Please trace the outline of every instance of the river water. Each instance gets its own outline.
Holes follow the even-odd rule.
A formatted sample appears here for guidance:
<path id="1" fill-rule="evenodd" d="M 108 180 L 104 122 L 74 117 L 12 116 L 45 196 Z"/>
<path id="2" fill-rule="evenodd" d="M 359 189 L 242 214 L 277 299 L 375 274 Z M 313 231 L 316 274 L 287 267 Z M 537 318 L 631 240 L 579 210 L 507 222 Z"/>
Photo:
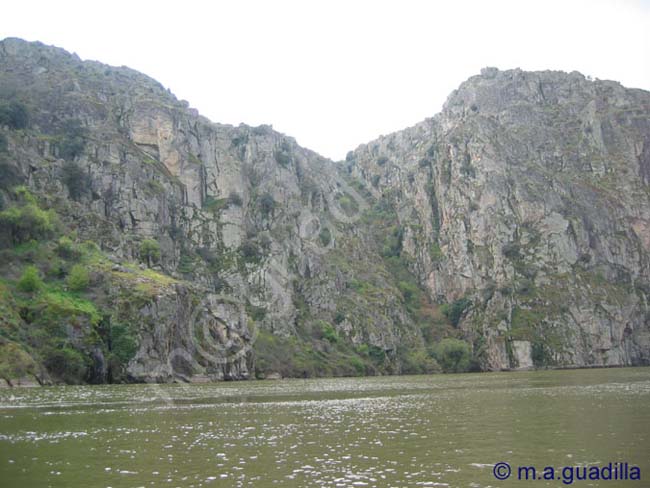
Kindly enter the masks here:
<path id="1" fill-rule="evenodd" d="M 0 487 L 146 487 L 150 486 L 179 487 L 367 486 L 372 487 L 437 486 L 450 487 L 567 486 L 568 478 L 560 478 L 563 467 L 602 467 L 615 462 L 638 466 L 642 481 L 572 480 L 572 486 L 650 486 L 650 368 L 628 368 L 504 373 L 240 382 L 202 385 L 122 385 L 5 389 L 0 391 Z M 518 466 L 553 467 L 559 479 L 517 481 Z M 496 480 L 492 466 L 499 462 L 509 462 L 513 473 L 507 481 Z"/>

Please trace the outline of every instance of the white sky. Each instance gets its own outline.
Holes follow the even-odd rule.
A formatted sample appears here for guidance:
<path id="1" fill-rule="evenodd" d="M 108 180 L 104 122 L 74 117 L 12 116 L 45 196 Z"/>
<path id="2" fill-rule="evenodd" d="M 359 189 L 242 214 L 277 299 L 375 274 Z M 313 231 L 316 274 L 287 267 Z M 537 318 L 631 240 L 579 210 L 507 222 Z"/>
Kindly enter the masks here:
<path id="1" fill-rule="evenodd" d="M 616 80 L 630 87 L 650 89 L 650 0 L 438 1 L 283 0 L 179 1 L 46 1 L 18 0 L 4 3 L 0 18 L 0 38 L 19 37 L 60 46 L 86 59 L 95 59 L 111 65 L 126 65 L 152 76 L 213 121 L 234 124 L 272 124 L 275 129 L 294 137 L 302 145 L 334 159 L 342 159 L 347 151 L 380 135 L 410 126 L 438 112 L 447 96 L 464 80 L 480 71 L 481 67 L 576 70 L 593 77 Z"/>

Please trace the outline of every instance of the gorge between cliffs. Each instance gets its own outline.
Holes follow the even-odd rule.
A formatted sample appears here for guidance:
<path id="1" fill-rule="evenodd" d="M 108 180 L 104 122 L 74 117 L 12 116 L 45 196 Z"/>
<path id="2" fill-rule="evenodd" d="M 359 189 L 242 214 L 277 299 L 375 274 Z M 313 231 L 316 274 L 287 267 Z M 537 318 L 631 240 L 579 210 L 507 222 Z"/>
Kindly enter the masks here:
<path id="1" fill-rule="evenodd" d="M 650 356 L 650 93 L 611 81 L 591 80 L 576 72 L 483 69 L 453 92 L 438 115 L 350 150 L 344 161 L 330 161 L 268 126 L 224 125 L 209 121 L 154 80 L 131 69 L 82 60 L 58 48 L 11 38 L 0 41 L 0 376 L 7 385 L 38 383 L 201 382 L 277 377 L 309 377 L 649 365 Z"/>

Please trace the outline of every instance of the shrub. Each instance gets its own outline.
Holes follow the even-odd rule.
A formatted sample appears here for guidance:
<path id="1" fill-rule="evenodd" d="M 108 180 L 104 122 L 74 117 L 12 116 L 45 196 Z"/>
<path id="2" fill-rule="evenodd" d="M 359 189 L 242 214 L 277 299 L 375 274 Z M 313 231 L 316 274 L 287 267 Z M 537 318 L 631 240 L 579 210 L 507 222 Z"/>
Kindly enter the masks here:
<path id="1" fill-rule="evenodd" d="M 90 279 L 89 278 L 89 274 L 86 268 L 79 264 L 75 264 L 72 268 L 66 280 L 66 283 L 71 291 L 83 291 L 88 287 Z"/>
<path id="2" fill-rule="evenodd" d="M 391 227 L 393 228 L 388 228 L 382 245 L 381 254 L 384 258 L 399 257 L 401 254 L 403 243 L 403 230 L 397 226 Z"/>
<path id="3" fill-rule="evenodd" d="M 353 151 L 348 151 L 346 155 L 346 156 L 345 160 L 348 162 L 352 162 L 354 159 L 354 155 Z"/>
<path id="4" fill-rule="evenodd" d="M 161 254 L 160 249 L 158 242 L 152 239 L 144 239 L 140 245 L 140 259 L 146 262 L 148 267 L 150 267 L 152 263 L 157 262 L 160 258 Z"/>
<path id="5" fill-rule="evenodd" d="M 91 184 L 90 176 L 77 164 L 72 162 L 66 162 L 62 169 L 62 180 L 68 189 L 69 195 L 73 200 L 78 201 L 83 196 L 90 192 Z"/>
<path id="6" fill-rule="evenodd" d="M 287 153 L 280 151 L 276 151 L 274 154 L 276 160 L 280 165 L 284 167 L 288 166 L 291 162 L 291 155 Z"/>
<path id="7" fill-rule="evenodd" d="M 65 259 L 74 259 L 78 258 L 80 254 L 73 242 L 70 238 L 66 236 L 62 236 L 59 240 L 57 244 L 56 251 L 59 256 Z"/>
<path id="8" fill-rule="evenodd" d="M 377 162 L 377 165 L 382 166 L 383 166 L 388 162 L 388 158 L 386 156 L 382 156 L 378 158 L 376 162 Z"/>
<path id="9" fill-rule="evenodd" d="M 407 307 L 410 311 L 414 311 L 414 310 L 419 304 L 421 293 L 420 289 L 413 282 L 400 281 L 398 284 L 398 288 L 402 294 L 405 301 Z"/>
<path id="10" fill-rule="evenodd" d="M 33 240 L 37 240 L 50 237 L 54 232 L 57 220 L 56 215 L 53 210 L 45 211 L 39 208 L 32 195 L 25 191 L 22 195 L 24 202 L 19 206 L 12 206 L 0 212 L 0 231 L 7 232 L 14 244 L 19 244 Z"/>
<path id="11" fill-rule="evenodd" d="M 321 243 L 324 247 L 327 247 L 331 242 L 331 233 L 328 227 L 322 227 L 319 233 L 319 239 Z"/>
<path id="12" fill-rule="evenodd" d="M 44 364 L 50 373 L 61 379 L 67 383 L 77 384 L 82 382 L 85 378 L 88 370 L 88 365 L 85 357 L 78 351 L 70 347 L 65 347 L 59 348 L 49 347 L 44 352 Z"/>
<path id="13" fill-rule="evenodd" d="M 423 349 L 412 350 L 411 348 L 399 347 L 397 353 L 401 363 L 401 374 L 428 374 L 436 372 L 440 372 L 440 367 L 434 358 L 433 358 Z"/>
<path id="14" fill-rule="evenodd" d="M 471 301 L 466 298 L 462 298 L 455 301 L 450 305 L 445 306 L 441 307 L 442 312 L 449 320 L 454 327 L 457 327 L 463 314 L 467 308 L 471 305 Z"/>
<path id="15" fill-rule="evenodd" d="M 549 346 L 543 342 L 539 340 L 534 340 L 531 345 L 531 356 L 533 363 L 535 367 L 546 367 L 555 364 L 553 353 Z"/>
<path id="16" fill-rule="evenodd" d="M 323 339 L 324 339 L 333 344 L 339 342 L 340 338 L 335 328 L 330 324 L 326 322 L 321 320 L 319 323 Z"/>
<path id="17" fill-rule="evenodd" d="M 111 323 L 110 317 L 105 317 L 98 327 L 98 331 L 103 342 L 105 355 L 108 365 L 108 375 L 107 380 L 111 382 L 127 381 L 126 373 L 126 367 L 137 351 L 138 346 L 136 334 L 131 326 L 121 323 Z"/>
<path id="18" fill-rule="evenodd" d="M 13 129 L 23 129 L 27 127 L 28 123 L 28 111 L 26 106 L 21 102 L 14 100 L 9 102 L 0 102 L 0 125 L 6 125 Z"/>
<path id="19" fill-rule="evenodd" d="M 243 202 L 242 198 L 235 190 L 231 191 L 228 197 L 228 203 L 232 205 L 238 206 L 242 206 Z"/>
<path id="20" fill-rule="evenodd" d="M 19 184 L 24 180 L 19 169 L 16 165 L 12 163 L 6 158 L 0 157 L 0 175 L 2 175 L 0 178 L 0 189 L 9 189 Z"/>
<path id="21" fill-rule="evenodd" d="M 228 204 L 228 200 L 225 198 L 216 198 L 210 195 L 207 195 L 204 200 L 203 204 L 203 208 L 216 214 L 226 208 Z"/>
<path id="22" fill-rule="evenodd" d="M 355 214 L 359 211 L 359 206 L 357 201 L 348 194 L 338 195 L 337 199 L 340 206 L 346 215 L 351 216 Z"/>
<path id="23" fill-rule="evenodd" d="M 157 180 L 152 179 L 147 181 L 145 191 L 149 196 L 154 196 L 161 195 L 165 193 L 165 187 Z"/>
<path id="24" fill-rule="evenodd" d="M 245 240 L 240 247 L 240 253 L 244 260 L 248 262 L 252 262 L 258 260 L 260 257 L 260 250 L 258 245 L 254 242 L 250 240 Z"/>
<path id="25" fill-rule="evenodd" d="M 20 378 L 29 374 L 33 374 L 37 371 L 37 367 L 32 357 L 17 343 L 0 338 L 0 377 L 10 381 L 13 378 Z"/>
<path id="26" fill-rule="evenodd" d="M 8 142 L 6 137 L 4 134 L 0 133 L 0 153 L 6 153 L 8 149 Z"/>
<path id="27" fill-rule="evenodd" d="M 25 292 L 31 293 L 37 291 L 43 287 L 43 283 L 38 270 L 35 266 L 31 265 L 26 267 L 24 271 L 17 284 L 18 289 Z"/>
<path id="28" fill-rule="evenodd" d="M 272 195 L 268 193 L 266 193 L 260 197 L 259 203 L 260 209 L 265 216 L 272 214 L 276 206 L 276 203 Z"/>
<path id="29" fill-rule="evenodd" d="M 433 262 L 437 262 L 442 260 L 444 256 L 440 247 L 439 244 L 434 242 L 431 246 L 429 250 L 429 255 L 431 259 Z"/>
<path id="30" fill-rule="evenodd" d="M 512 242 L 514 243 L 508 243 L 503 246 L 502 250 L 502 254 L 506 257 L 510 259 L 516 259 L 520 257 L 520 246 L 516 243 Z"/>
<path id="31" fill-rule="evenodd" d="M 462 340 L 451 338 L 445 338 L 435 348 L 435 357 L 438 363 L 442 368 L 444 372 L 450 373 L 459 372 L 464 372 L 468 370 L 470 365 L 471 355 L 470 345 L 466 342 Z"/>
<path id="32" fill-rule="evenodd" d="M 81 155 L 86 144 L 87 133 L 87 129 L 83 127 L 81 122 L 77 119 L 71 119 L 64 122 L 62 140 L 59 146 L 59 154 L 63 159 L 72 160 L 78 156 Z"/>
<path id="33" fill-rule="evenodd" d="M 274 151 L 274 156 L 277 162 L 282 166 L 286 167 L 290 164 L 292 160 L 291 147 L 290 143 L 285 140 L 280 144 L 279 148 Z"/>

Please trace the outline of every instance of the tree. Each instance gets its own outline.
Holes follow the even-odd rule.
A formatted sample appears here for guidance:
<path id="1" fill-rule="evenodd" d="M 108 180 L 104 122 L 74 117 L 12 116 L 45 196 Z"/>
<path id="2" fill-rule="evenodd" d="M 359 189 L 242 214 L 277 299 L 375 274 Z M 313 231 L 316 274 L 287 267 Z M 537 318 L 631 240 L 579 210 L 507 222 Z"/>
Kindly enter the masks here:
<path id="1" fill-rule="evenodd" d="M 470 345 L 466 342 L 458 339 L 450 338 L 445 338 L 435 347 L 435 358 L 442 368 L 444 372 L 451 373 L 464 372 L 468 370 L 470 365 L 471 354 Z"/>
<path id="2" fill-rule="evenodd" d="M 161 254 L 160 249 L 158 242 L 152 239 L 146 239 L 141 242 L 140 248 L 140 259 L 146 261 L 148 267 L 150 267 L 153 262 L 157 262 L 160 258 Z"/>

